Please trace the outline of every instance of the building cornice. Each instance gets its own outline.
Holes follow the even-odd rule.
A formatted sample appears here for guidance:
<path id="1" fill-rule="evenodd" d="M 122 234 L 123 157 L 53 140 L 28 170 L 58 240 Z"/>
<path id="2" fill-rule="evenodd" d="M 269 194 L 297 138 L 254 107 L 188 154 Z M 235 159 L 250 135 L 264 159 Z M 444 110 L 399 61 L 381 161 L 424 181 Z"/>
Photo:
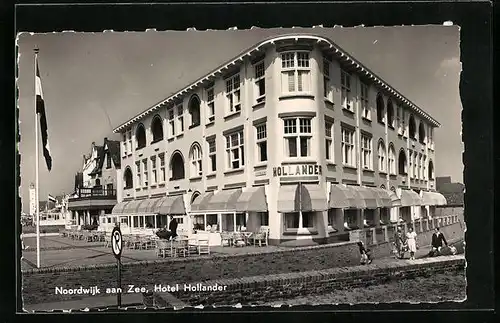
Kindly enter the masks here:
<path id="1" fill-rule="evenodd" d="M 144 111 L 114 129 L 113 132 L 118 133 L 128 128 L 133 124 L 141 120 L 147 116 L 166 106 L 174 103 L 186 94 L 200 87 L 204 87 L 218 77 L 225 74 L 236 66 L 240 64 L 246 59 L 259 54 L 266 47 L 275 45 L 277 42 L 290 41 L 311 41 L 320 46 L 323 52 L 328 52 L 338 58 L 341 63 L 348 66 L 372 81 L 376 85 L 397 99 L 411 110 L 426 120 L 434 126 L 439 127 L 440 123 L 419 107 L 362 64 L 350 55 L 330 39 L 321 36 L 305 34 L 292 34 L 290 35 L 276 36 L 265 40 L 253 46 L 214 70 Z"/>

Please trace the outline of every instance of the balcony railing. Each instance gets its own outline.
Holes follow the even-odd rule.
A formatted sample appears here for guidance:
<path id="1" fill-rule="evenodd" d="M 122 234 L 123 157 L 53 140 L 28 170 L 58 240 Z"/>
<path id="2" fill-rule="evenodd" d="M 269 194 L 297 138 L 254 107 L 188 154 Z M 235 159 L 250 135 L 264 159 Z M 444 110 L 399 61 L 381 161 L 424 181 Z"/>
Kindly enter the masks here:
<path id="1" fill-rule="evenodd" d="M 117 190 L 113 189 L 104 188 L 100 186 L 95 186 L 97 187 L 89 188 L 79 188 L 76 193 L 76 196 L 71 197 L 70 199 L 87 198 L 115 199 L 116 197 L 116 191 Z"/>

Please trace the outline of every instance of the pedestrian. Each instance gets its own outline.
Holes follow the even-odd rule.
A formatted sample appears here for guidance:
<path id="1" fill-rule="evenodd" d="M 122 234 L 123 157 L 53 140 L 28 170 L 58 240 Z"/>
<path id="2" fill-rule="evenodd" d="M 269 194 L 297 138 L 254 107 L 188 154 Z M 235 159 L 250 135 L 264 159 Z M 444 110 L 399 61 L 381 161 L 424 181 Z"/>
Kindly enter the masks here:
<path id="1" fill-rule="evenodd" d="M 431 245 L 431 250 L 429 254 L 431 256 L 435 256 L 440 255 L 444 244 L 447 248 L 448 244 L 444 236 L 440 231 L 439 227 L 436 227 L 432 236 Z"/>
<path id="2" fill-rule="evenodd" d="M 403 235 L 400 227 L 397 227 L 395 232 L 394 241 L 394 247 L 393 254 L 394 252 L 396 258 L 401 260 L 404 256 L 404 252 L 405 244 L 404 237 Z"/>
<path id="3" fill-rule="evenodd" d="M 407 242 L 408 249 L 410 253 L 410 260 L 415 260 L 415 253 L 417 249 L 417 234 L 414 232 L 412 227 L 409 227 L 408 229 L 408 233 L 406 234 Z"/>
<path id="4" fill-rule="evenodd" d="M 360 241 L 356 244 L 358 244 L 359 250 L 361 257 L 360 263 L 363 265 L 366 264 L 368 265 L 369 264 L 373 261 L 372 254 L 371 250 L 366 248 L 365 247 L 363 243 L 363 242 Z"/>

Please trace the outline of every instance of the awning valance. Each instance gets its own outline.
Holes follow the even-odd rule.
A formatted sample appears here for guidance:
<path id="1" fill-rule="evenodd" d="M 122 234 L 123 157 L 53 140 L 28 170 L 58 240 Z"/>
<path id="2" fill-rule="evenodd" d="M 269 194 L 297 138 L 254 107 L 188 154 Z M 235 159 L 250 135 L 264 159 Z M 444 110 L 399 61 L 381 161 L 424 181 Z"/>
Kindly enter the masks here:
<path id="1" fill-rule="evenodd" d="M 324 190 L 321 186 L 313 184 L 300 184 L 296 185 L 284 185 L 279 188 L 278 199 L 278 212 L 285 213 L 289 212 L 310 211 L 323 211 L 328 209 L 327 198 Z"/>
<path id="2" fill-rule="evenodd" d="M 418 206 L 422 205 L 422 202 L 420 197 L 418 193 L 417 193 L 412 190 L 402 190 L 401 193 L 401 206 Z"/>
<path id="3" fill-rule="evenodd" d="M 441 194 L 437 192 L 428 192 L 424 191 L 423 193 L 422 191 L 422 205 L 428 206 L 445 205 L 447 204 L 445 197 Z"/>
<path id="4" fill-rule="evenodd" d="M 236 202 L 236 211 L 241 212 L 268 212 L 267 200 L 266 199 L 265 188 L 262 186 L 258 187 L 253 187 L 244 189 Z"/>
<path id="5" fill-rule="evenodd" d="M 373 188 L 373 190 L 378 197 L 378 201 L 379 207 L 384 208 L 388 208 L 393 206 L 392 203 L 391 199 L 390 192 L 384 189 L 380 188 Z"/>
<path id="6" fill-rule="evenodd" d="M 160 200 L 156 205 L 156 211 L 155 213 L 167 215 L 177 214 L 178 215 L 186 214 L 186 212 L 183 197 L 181 194 L 176 196 L 167 196 L 160 199 Z"/>
<path id="7" fill-rule="evenodd" d="M 225 190 L 219 191 L 212 195 L 208 198 L 200 203 L 196 211 L 199 212 L 208 212 L 221 211 L 236 212 L 236 203 L 243 191 L 240 188 L 236 189 Z M 195 202 L 199 199 L 197 198 Z"/>
<path id="8" fill-rule="evenodd" d="M 328 206 L 331 208 L 356 208 L 358 209 L 365 208 L 365 204 L 358 193 L 349 186 L 347 186 L 340 184 L 331 184 L 331 188 L 330 193 Z"/>
<path id="9" fill-rule="evenodd" d="M 112 211 L 112 214 L 123 214 L 126 207 L 131 201 L 126 201 L 118 203 L 113 207 Z"/>
<path id="10" fill-rule="evenodd" d="M 206 209 L 207 204 L 214 194 L 214 192 L 207 192 L 203 194 L 195 198 L 195 199 L 191 205 L 191 211 L 194 212 Z"/>

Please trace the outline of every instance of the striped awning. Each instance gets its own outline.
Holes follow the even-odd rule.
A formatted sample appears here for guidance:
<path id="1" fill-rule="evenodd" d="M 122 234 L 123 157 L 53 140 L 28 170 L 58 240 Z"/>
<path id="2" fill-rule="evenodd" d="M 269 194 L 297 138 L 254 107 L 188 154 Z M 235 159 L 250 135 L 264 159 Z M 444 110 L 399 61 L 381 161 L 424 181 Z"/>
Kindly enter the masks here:
<path id="1" fill-rule="evenodd" d="M 155 213 L 167 215 L 176 214 L 181 215 L 186 214 L 185 206 L 184 204 L 183 195 L 178 195 L 174 196 L 168 196 L 161 198 L 159 202 L 155 205 L 156 211 Z"/>
<path id="2" fill-rule="evenodd" d="M 397 195 L 395 192 L 391 191 L 389 193 L 391 201 L 392 207 L 397 207 L 401 206 L 401 200 Z"/>
<path id="3" fill-rule="evenodd" d="M 419 194 L 412 190 L 402 190 L 401 193 L 401 206 L 418 206 L 422 205 L 422 201 L 419 195 Z"/>
<path id="4" fill-rule="evenodd" d="M 123 214 L 133 214 L 138 213 L 138 206 L 145 200 L 132 200 L 131 202 L 126 205 L 124 209 Z"/>
<path id="5" fill-rule="evenodd" d="M 207 192 L 203 194 L 195 198 L 195 199 L 191 205 L 191 211 L 194 212 L 206 209 L 206 206 L 214 194 L 214 192 Z"/>
<path id="6" fill-rule="evenodd" d="M 153 199 L 148 199 L 144 200 L 139 204 L 138 209 L 138 213 L 157 213 L 158 209 L 157 206 L 159 202 L 160 204 L 161 198 L 151 198 Z"/>
<path id="7" fill-rule="evenodd" d="M 324 190 L 321 186 L 314 184 L 298 184 L 296 185 L 283 185 L 279 188 L 278 199 L 278 212 L 285 213 L 289 212 L 310 211 L 323 211 L 328 209 L 328 205 L 326 195 Z"/>
<path id="8" fill-rule="evenodd" d="M 422 205 L 428 206 L 445 205 L 447 204 L 446 198 L 441 194 L 437 192 L 431 192 L 423 191 L 422 194 Z"/>
<path id="9" fill-rule="evenodd" d="M 361 197 L 349 186 L 344 185 L 340 184 L 331 184 L 331 188 L 330 193 L 329 200 L 328 204 L 329 208 L 355 208 L 360 209 L 365 208 L 365 204 Z"/>
<path id="10" fill-rule="evenodd" d="M 390 192 L 384 189 L 380 188 L 374 188 L 372 189 L 378 197 L 378 201 L 379 207 L 384 208 L 388 208 L 393 206 L 390 194 Z"/>
<path id="11" fill-rule="evenodd" d="M 112 214 L 123 214 L 126 207 L 131 201 L 126 201 L 118 203 L 113 207 L 112 211 Z"/>
<path id="12" fill-rule="evenodd" d="M 236 211 L 241 212 L 268 212 L 267 200 L 266 199 L 265 188 L 262 186 L 258 187 L 251 187 L 243 190 L 241 194 L 236 202 Z"/>
<path id="13" fill-rule="evenodd" d="M 226 211 L 231 212 L 236 212 L 236 203 L 242 192 L 241 188 L 237 188 L 239 189 L 235 189 L 225 190 L 219 191 L 214 194 L 205 202 L 201 205 L 197 211 L 200 212 Z"/>

